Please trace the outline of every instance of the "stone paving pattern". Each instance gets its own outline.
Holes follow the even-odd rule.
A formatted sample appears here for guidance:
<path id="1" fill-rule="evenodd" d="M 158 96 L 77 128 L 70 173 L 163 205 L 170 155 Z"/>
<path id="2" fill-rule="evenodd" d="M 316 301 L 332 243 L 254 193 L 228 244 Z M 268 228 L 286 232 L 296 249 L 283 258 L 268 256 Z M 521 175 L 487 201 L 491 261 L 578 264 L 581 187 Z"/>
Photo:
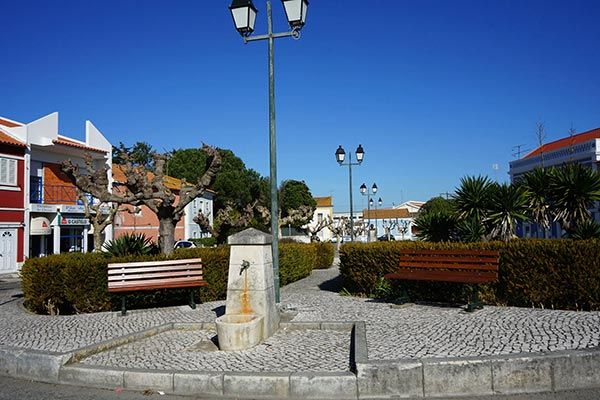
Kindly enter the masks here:
<path id="1" fill-rule="evenodd" d="M 388 304 L 365 298 L 341 296 L 333 289 L 339 289 L 337 267 L 326 270 L 315 270 L 311 276 L 282 289 L 282 305 L 298 312 L 292 321 L 366 321 L 368 353 L 371 360 L 385 360 L 406 358 L 477 356 L 591 348 L 600 346 L 600 312 L 583 312 L 488 306 L 474 313 L 466 313 L 461 308 L 414 305 L 403 308 L 393 308 Z M 26 312 L 20 304 L 21 299 L 12 297 L 19 292 L 0 289 L 0 344 L 32 349 L 65 352 L 169 322 L 213 322 L 216 316 L 215 310 L 225 302 L 204 303 L 193 310 L 186 306 L 149 310 L 133 310 L 124 318 L 117 312 L 54 317 L 34 315 Z"/>
<path id="2" fill-rule="evenodd" d="M 220 352 L 211 339 L 216 336 L 216 330 L 170 330 L 142 340 L 91 356 L 83 360 L 82 364 L 132 368 L 214 371 L 288 372 L 303 371 L 319 372 L 334 371 L 350 371 L 350 332 L 327 330 L 297 330 L 287 331 L 281 330 L 261 344 L 251 349 L 232 352 Z"/>

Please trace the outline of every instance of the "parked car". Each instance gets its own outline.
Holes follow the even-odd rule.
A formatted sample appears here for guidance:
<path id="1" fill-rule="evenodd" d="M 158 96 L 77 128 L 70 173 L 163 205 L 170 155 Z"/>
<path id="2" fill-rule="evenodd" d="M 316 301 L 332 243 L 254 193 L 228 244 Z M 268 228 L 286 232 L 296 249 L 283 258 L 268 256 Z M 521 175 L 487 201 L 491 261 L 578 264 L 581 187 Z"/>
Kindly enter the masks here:
<path id="1" fill-rule="evenodd" d="M 389 239 L 387 235 L 383 235 L 379 237 L 378 236 L 378 241 L 395 241 L 395 239 L 393 235 L 391 235 L 390 234 Z"/>
<path id="2" fill-rule="evenodd" d="M 184 248 L 195 248 L 196 246 L 193 242 L 184 240 L 180 240 L 182 241 L 177 241 L 174 246 L 175 249 Z"/>

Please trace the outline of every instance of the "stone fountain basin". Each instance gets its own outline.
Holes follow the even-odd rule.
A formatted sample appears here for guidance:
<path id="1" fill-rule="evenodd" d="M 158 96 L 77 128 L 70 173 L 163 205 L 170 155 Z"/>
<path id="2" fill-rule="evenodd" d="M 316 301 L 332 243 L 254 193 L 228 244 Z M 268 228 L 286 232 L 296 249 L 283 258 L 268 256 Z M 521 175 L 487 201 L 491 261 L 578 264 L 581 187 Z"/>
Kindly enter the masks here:
<path id="1" fill-rule="evenodd" d="M 220 350 L 233 351 L 248 349 L 257 345 L 263 340 L 263 316 L 252 314 L 226 314 L 217 318 L 215 322 Z"/>

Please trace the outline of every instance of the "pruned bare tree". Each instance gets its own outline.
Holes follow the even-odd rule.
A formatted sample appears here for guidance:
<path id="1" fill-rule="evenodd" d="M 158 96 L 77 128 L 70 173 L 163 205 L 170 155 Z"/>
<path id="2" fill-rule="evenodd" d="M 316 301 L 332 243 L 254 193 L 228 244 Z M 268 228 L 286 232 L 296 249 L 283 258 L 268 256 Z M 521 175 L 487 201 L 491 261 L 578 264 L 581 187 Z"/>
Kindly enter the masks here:
<path id="1" fill-rule="evenodd" d="M 109 225 L 113 224 L 118 208 L 117 204 L 109 204 L 102 202 L 94 203 L 92 199 L 86 194 L 78 190 L 78 198 L 82 201 L 84 208 L 84 216 L 91 222 L 93 229 L 93 236 L 94 252 L 102 251 L 103 239 L 102 234 Z"/>
<path id="2" fill-rule="evenodd" d="M 540 122 L 542 121 L 536 123 L 536 136 L 538 145 L 540 149 L 540 164 L 541 168 L 544 168 L 544 156 L 543 147 L 545 140 L 546 136 L 545 131 L 545 127 L 544 122 Z"/>
<path id="3" fill-rule="evenodd" d="M 326 217 L 328 218 L 324 218 L 320 221 L 319 221 L 314 225 L 309 225 L 307 226 L 307 230 L 310 235 L 311 239 L 311 241 L 317 241 L 318 239 L 318 233 L 327 228 L 329 228 L 334 224 L 334 220 L 329 216 Z"/>
<path id="4" fill-rule="evenodd" d="M 159 222 L 159 244 L 163 253 L 168 254 L 173 252 L 175 243 L 174 234 L 176 225 L 184 215 L 185 206 L 203 193 L 214 180 L 221 165 L 221 158 L 219 152 L 214 148 L 204 144 L 202 150 L 207 154 L 208 166 L 204 174 L 193 184 L 183 180 L 179 192 L 179 197 L 165 184 L 165 166 L 166 158 L 162 155 L 153 153 L 155 161 L 152 167 L 141 165 L 135 166 L 127 155 L 123 156 L 124 164 L 120 165 L 126 181 L 111 191 L 108 184 L 108 165 L 101 169 L 95 169 L 91 157 L 87 155 L 85 161 L 86 171 L 81 170 L 79 166 L 68 160 L 63 163 L 63 170 L 80 190 L 91 194 L 102 202 L 119 204 L 144 205 L 157 215 Z"/>
<path id="5" fill-rule="evenodd" d="M 213 228 L 210 222 L 210 218 L 201 211 L 198 211 L 198 213 L 193 219 L 194 222 L 199 226 L 202 233 L 211 233 L 211 235 L 214 235 Z"/>

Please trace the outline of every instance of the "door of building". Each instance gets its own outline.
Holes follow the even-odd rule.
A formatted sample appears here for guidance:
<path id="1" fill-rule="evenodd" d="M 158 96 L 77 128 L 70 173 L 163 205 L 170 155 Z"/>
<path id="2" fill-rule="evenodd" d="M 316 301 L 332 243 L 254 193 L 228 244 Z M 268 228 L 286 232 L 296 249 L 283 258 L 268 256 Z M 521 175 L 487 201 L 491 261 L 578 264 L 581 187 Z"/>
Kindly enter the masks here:
<path id="1" fill-rule="evenodd" d="M 9 273 L 17 271 L 17 233 L 16 229 L 0 229 L 0 273 Z"/>

